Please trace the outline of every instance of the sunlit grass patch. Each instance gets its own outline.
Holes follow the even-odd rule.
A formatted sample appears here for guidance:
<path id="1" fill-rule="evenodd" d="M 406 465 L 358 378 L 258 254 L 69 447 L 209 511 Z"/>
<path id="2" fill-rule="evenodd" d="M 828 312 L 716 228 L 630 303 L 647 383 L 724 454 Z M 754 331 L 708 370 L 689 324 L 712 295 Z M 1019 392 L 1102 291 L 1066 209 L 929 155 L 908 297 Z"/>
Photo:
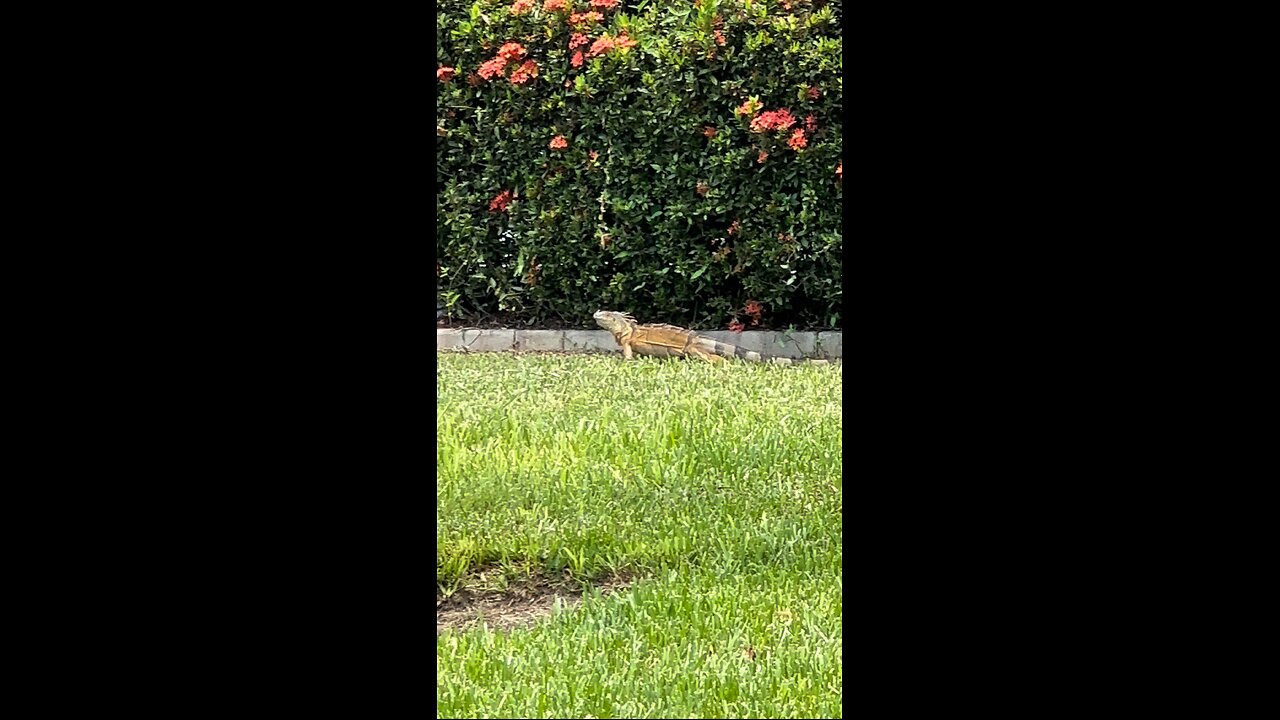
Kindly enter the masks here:
<path id="1" fill-rule="evenodd" d="M 643 359 L 627 363 L 608 356 L 540 356 L 497 354 L 440 355 L 437 382 L 437 581 L 449 589 L 475 568 L 495 564 L 513 573 L 563 571 L 586 578 L 609 572 L 704 563 L 746 566 L 782 562 L 808 568 L 825 563 L 838 542 L 842 439 L 840 369 L 831 366 L 791 367 L 738 363 L 728 366 Z"/>
<path id="2" fill-rule="evenodd" d="M 437 648 L 437 714 L 450 717 L 513 716 L 837 716 L 840 696 L 841 480 L 842 460 L 841 369 L 837 366 L 722 365 L 585 355 L 441 354 L 437 382 L 437 583 L 445 596 L 460 586 L 496 592 L 550 579 L 578 587 L 620 576 L 636 579 L 629 589 L 601 599 L 588 589 L 585 601 L 571 612 L 554 613 L 527 629 L 504 630 L 479 624 L 440 636 Z"/>
<path id="3" fill-rule="evenodd" d="M 842 688 L 842 588 L 838 567 L 814 573 L 767 569 L 745 575 L 723 574 L 709 569 L 668 573 L 606 598 L 591 597 L 572 611 L 561 612 L 529 630 L 508 633 L 481 627 L 466 633 L 447 633 L 437 638 L 437 716 L 442 717 L 841 717 Z"/>

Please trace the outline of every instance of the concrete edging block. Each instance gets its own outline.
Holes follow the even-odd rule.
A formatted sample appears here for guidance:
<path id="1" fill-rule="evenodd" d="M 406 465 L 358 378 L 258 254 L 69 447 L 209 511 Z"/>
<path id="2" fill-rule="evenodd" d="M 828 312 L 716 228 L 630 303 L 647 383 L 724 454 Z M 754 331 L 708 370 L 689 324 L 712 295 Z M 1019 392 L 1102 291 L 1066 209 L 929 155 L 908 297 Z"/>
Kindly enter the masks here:
<path id="1" fill-rule="evenodd" d="M 559 352 L 564 349 L 564 332 L 557 330 L 516 330 L 514 334 L 515 349 L 522 351 Z"/>
<path id="2" fill-rule="evenodd" d="M 564 330 L 563 335 L 563 350 L 573 352 L 600 352 L 621 353 L 621 349 L 617 344 L 612 335 L 605 331 L 587 330 Z"/>
<path id="3" fill-rule="evenodd" d="M 460 350 L 476 352 L 498 352 L 515 350 L 540 352 L 592 352 L 621 353 L 620 347 L 608 332 L 601 330 L 536 330 L 455 328 L 437 328 L 437 350 Z M 795 358 L 803 357 L 837 359 L 842 358 L 842 332 L 745 331 L 740 333 L 724 330 L 698 332 L 702 335 L 768 356 Z"/>
<path id="4" fill-rule="evenodd" d="M 818 351 L 823 357 L 832 358 L 842 358 L 842 332 L 821 332 L 817 334 Z"/>

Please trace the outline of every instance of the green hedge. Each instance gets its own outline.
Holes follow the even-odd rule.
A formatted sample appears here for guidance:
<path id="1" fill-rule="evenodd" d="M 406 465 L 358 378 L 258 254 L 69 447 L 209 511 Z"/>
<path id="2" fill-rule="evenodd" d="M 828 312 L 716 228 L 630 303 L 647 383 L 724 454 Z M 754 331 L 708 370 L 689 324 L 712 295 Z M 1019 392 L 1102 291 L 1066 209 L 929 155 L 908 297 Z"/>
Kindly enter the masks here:
<path id="1" fill-rule="evenodd" d="M 437 0 L 437 274 L 440 299 L 455 316 L 589 326 L 591 313 L 600 308 L 630 311 L 642 320 L 710 327 L 834 328 L 841 324 L 842 40 L 834 6 L 819 0 L 639 0 L 517 0 L 465 2 Z"/>

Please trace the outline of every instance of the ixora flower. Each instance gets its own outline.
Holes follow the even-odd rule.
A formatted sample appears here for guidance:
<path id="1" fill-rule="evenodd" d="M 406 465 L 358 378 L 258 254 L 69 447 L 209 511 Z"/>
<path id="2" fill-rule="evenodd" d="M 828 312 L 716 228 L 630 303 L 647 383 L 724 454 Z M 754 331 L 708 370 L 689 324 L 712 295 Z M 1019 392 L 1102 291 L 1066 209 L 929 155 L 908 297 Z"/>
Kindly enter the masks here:
<path id="1" fill-rule="evenodd" d="M 837 165 L 835 172 L 838 179 L 842 180 L 842 162 Z"/>
<path id="2" fill-rule="evenodd" d="M 580 51 L 575 51 L 571 59 L 571 65 L 576 68 L 582 66 L 584 62 L 584 57 L 582 51 L 578 50 Z"/>
<path id="3" fill-rule="evenodd" d="M 588 53 L 592 57 L 606 53 L 614 49 L 628 49 L 637 45 L 636 41 L 632 40 L 624 34 L 620 34 L 615 38 L 610 37 L 608 34 L 604 34 L 593 43 Z"/>
<path id="4" fill-rule="evenodd" d="M 498 52 L 498 56 L 508 61 L 516 61 L 521 59 L 527 54 L 526 50 L 520 43 L 510 42 L 502 45 Z"/>
<path id="5" fill-rule="evenodd" d="M 717 133 L 717 129 L 713 126 L 705 126 L 703 130 L 704 136 L 708 138 L 713 138 Z"/>
<path id="6" fill-rule="evenodd" d="M 603 22 L 603 14 L 593 11 L 584 13 L 575 13 L 570 16 L 568 23 L 575 28 L 580 30 L 591 24 Z"/>
<path id="7" fill-rule="evenodd" d="M 456 68 L 444 66 L 440 66 L 437 70 L 437 80 L 441 82 L 448 83 L 456 72 Z"/>
<path id="8" fill-rule="evenodd" d="M 543 10 L 548 12 L 557 11 L 568 11 L 569 9 L 567 0 L 546 0 L 543 6 Z"/>
<path id="9" fill-rule="evenodd" d="M 489 207 L 490 211 L 497 212 L 505 212 L 512 199 L 512 190 L 504 190 L 491 200 Z"/>
<path id="10" fill-rule="evenodd" d="M 816 100 L 820 98 L 821 92 L 818 88 L 814 86 L 810 86 L 807 91 L 807 97 L 811 100 Z"/>
<path id="11" fill-rule="evenodd" d="M 590 39 L 585 34 L 576 32 L 571 35 L 568 47 L 571 51 L 590 42 Z"/>
<path id="12" fill-rule="evenodd" d="M 591 7 L 603 10 L 612 9 L 618 5 L 619 0 L 591 0 L 590 4 Z"/>
<path id="13" fill-rule="evenodd" d="M 558 135 L 551 140 L 549 144 L 549 148 L 557 150 L 567 148 L 568 142 L 562 135 Z"/>
<path id="14" fill-rule="evenodd" d="M 534 0 L 515 0 L 510 9 L 511 15 L 521 15 L 532 11 L 534 4 Z"/>
<path id="15" fill-rule="evenodd" d="M 797 128 L 792 134 L 791 138 L 788 140 L 788 144 L 794 151 L 799 151 L 807 146 L 807 140 L 803 130 Z"/>
<path id="16" fill-rule="evenodd" d="M 769 156 L 768 152 L 761 151 L 758 156 L 757 161 L 758 164 L 763 164 L 767 160 Z"/>
<path id="17" fill-rule="evenodd" d="M 735 318 L 728 324 L 728 329 L 736 333 L 741 333 L 744 329 L 744 325 L 740 321 Z"/>
<path id="18" fill-rule="evenodd" d="M 499 56 L 487 61 L 480 66 L 478 73 L 481 77 L 487 80 L 500 76 L 504 74 L 507 61 Z"/>
<path id="19" fill-rule="evenodd" d="M 796 120 L 787 108 L 783 108 L 775 111 L 765 111 L 753 119 L 750 126 L 752 131 L 760 133 L 775 130 L 785 130 L 795 124 Z"/>
<path id="20" fill-rule="evenodd" d="M 517 85 L 522 85 L 530 81 L 538 76 L 538 68 L 535 62 L 531 60 L 525 62 L 511 74 L 510 79 L 511 83 Z"/>

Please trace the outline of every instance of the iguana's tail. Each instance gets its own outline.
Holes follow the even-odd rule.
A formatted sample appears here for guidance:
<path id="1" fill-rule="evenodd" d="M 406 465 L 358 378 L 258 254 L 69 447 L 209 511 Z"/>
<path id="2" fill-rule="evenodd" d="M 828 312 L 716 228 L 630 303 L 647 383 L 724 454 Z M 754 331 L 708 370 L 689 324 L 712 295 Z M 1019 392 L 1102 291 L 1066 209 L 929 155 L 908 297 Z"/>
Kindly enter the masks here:
<path id="1" fill-rule="evenodd" d="M 752 362 L 758 362 L 788 365 L 826 365 L 831 363 L 827 360 L 805 358 L 797 359 L 775 356 L 768 356 L 736 346 L 718 341 L 704 336 L 698 336 L 695 341 L 697 346 L 709 353 L 726 358 L 737 358 Z"/>

